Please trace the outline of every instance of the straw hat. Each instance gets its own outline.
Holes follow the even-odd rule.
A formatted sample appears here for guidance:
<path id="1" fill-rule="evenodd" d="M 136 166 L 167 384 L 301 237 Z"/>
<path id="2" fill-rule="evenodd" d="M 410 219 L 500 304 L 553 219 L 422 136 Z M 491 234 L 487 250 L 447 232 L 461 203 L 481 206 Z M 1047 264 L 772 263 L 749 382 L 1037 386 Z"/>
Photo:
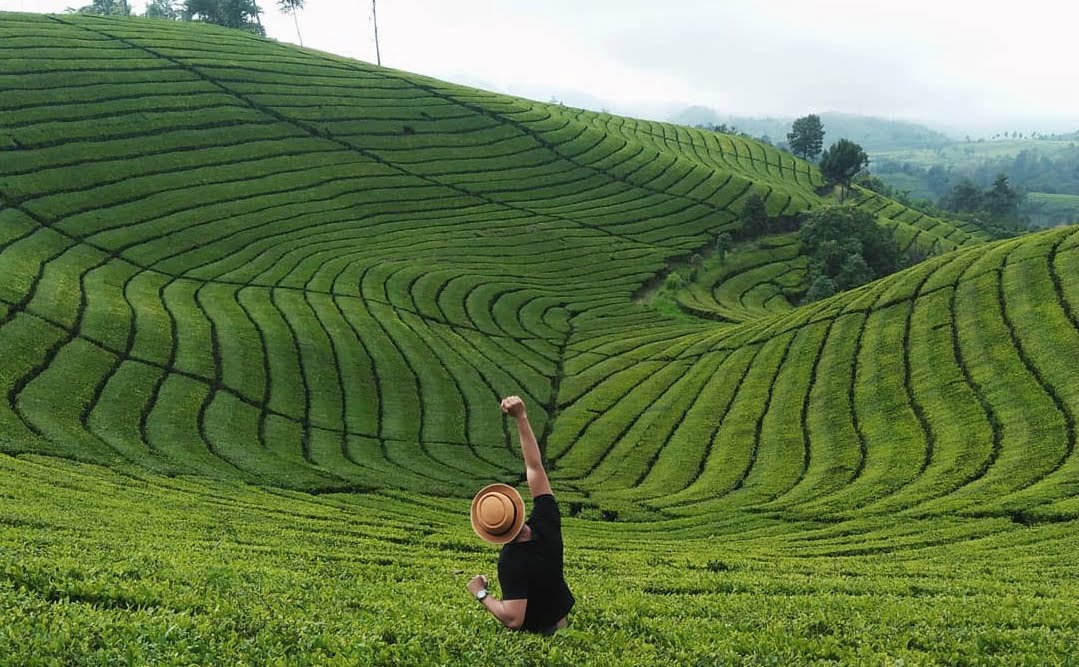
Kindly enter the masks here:
<path id="1" fill-rule="evenodd" d="M 506 544 L 515 538 L 525 522 L 525 512 L 524 501 L 516 489 L 506 484 L 494 483 L 483 488 L 475 496 L 471 505 L 471 523 L 474 530 L 480 538 L 494 544 Z"/>

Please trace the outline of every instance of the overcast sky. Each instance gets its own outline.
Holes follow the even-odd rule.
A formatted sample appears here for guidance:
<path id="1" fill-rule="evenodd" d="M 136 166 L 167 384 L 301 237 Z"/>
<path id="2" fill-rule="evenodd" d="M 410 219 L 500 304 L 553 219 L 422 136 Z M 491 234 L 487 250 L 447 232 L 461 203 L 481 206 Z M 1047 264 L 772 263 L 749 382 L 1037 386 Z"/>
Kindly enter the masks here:
<path id="1" fill-rule="evenodd" d="M 383 65 L 542 100 L 554 97 L 569 104 L 657 118 L 692 105 L 708 106 L 723 114 L 792 115 L 833 110 L 921 121 L 962 132 L 989 133 L 999 130 L 1079 130 L 1079 3 L 1074 0 L 1026 0 L 1019 2 L 956 0 L 668 0 L 661 2 L 626 0 L 383 0 L 377 3 Z M 306 46 L 374 62 L 375 53 L 369 0 L 308 0 L 298 19 Z M 260 0 L 269 37 L 296 43 L 293 21 L 268 0 Z M 59 11 L 81 0 L 0 0 L 0 10 Z M 129 0 L 140 13 L 146 0 Z"/>

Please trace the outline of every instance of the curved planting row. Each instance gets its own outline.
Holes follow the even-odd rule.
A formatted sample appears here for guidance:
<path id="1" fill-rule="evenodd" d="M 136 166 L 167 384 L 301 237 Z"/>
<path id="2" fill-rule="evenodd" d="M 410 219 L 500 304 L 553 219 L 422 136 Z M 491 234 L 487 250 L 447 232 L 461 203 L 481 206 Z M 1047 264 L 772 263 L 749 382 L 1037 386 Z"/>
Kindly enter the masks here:
<path id="1" fill-rule="evenodd" d="M 854 663 L 1057 662 L 1075 646 L 1079 377 L 1079 231 L 1071 227 L 972 248 L 980 232 L 924 216 L 864 190 L 854 201 L 891 227 L 910 253 L 939 256 L 847 293 L 798 307 L 807 263 L 795 234 L 767 237 L 702 261 L 670 313 L 634 302 L 666 269 L 708 254 L 719 231 L 737 231 L 745 198 L 758 193 L 773 218 L 819 206 L 820 173 L 805 162 L 743 138 L 510 98 L 262 40 L 213 26 L 89 17 L 0 14 L 0 465 L 0 653 L 15 665 L 84 658 L 94 662 L 473 664 L 488 655 L 543 655 L 552 664 L 849 662 Z M 462 609 L 461 572 L 490 571 L 490 551 L 476 542 L 464 518 L 474 489 L 493 480 L 522 484 L 516 438 L 495 406 L 506 393 L 524 396 L 565 515 L 567 576 L 581 604 L 559 646 L 497 632 L 479 608 Z"/>
<path id="2" fill-rule="evenodd" d="M 699 246 L 718 230 L 737 223 L 737 213 L 756 166 L 696 148 L 693 158 L 658 148 L 647 133 L 615 140 L 570 113 L 270 43 L 214 28 L 89 18 L 6 15 L 3 19 L 3 156 L 0 172 L 1 339 L 13 353 L 4 360 L 6 452 L 30 451 L 170 473 L 200 473 L 302 488 L 408 487 L 457 492 L 489 477 L 516 480 L 518 467 L 507 428 L 490 408 L 506 392 L 525 396 L 544 440 L 574 315 L 616 305 L 671 255 Z"/>
<path id="3" fill-rule="evenodd" d="M 3 16 L 0 178 L 0 336 L 6 401 L 0 402 L 5 452 L 35 452 L 169 474 L 194 473 L 303 489 L 404 488 L 463 495 L 486 479 L 520 480 L 512 434 L 494 407 L 500 395 L 520 393 L 559 477 L 584 505 L 607 504 L 624 515 L 677 516 L 719 506 L 830 514 L 861 507 L 970 511 L 1012 473 L 1012 414 L 1062 414 L 1061 435 L 1072 426 L 1067 369 L 1040 368 L 1046 349 L 1024 338 L 1034 304 L 1008 287 L 1021 263 L 996 266 L 1002 285 L 990 293 L 970 282 L 982 269 L 952 275 L 953 295 L 933 283 L 972 253 L 956 253 L 848 295 L 797 309 L 806 263 L 794 236 L 771 238 L 702 270 L 681 306 L 721 322 L 674 321 L 631 304 L 630 296 L 672 258 L 701 251 L 719 231 L 735 229 L 745 197 L 760 193 L 771 216 L 789 215 L 821 204 L 819 173 L 806 163 L 744 138 L 530 102 L 285 46 L 210 27 L 98 18 Z M 857 202 L 935 254 L 979 239 L 863 191 Z M 1066 495 L 1071 446 L 1042 452 L 1056 467 L 1010 487 L 1000 511 Z M 1030 405 L 1003 404 L 992 388 L 997 361 L 979 348 L 1006 339 L 1019 353 L 1009 364 L 1029 376 Z M 988 444 L 955 452 L 943 414 L 971 414 L 963 435 L 988 434 Z M 1042 285 L 1074 323 L 1066 270 Z M 1070 261 L 1065 241 L 1051 247 L 1051 264 Z M 964 318 L 993 317 L 995 325 L 967 325 Z"/>
<path id="4" fill-rule="evenodd" d="M 802 254 L 802 246 L 795 233 L 765 237 L 757 241 L 739 245 L 722 257 L 714 255 L 705 260 L 695 273 L 693 280 L 675 296 L 679 305 L 687 313 L 704 318 L 736 323 L 787 311 L 797 304 L 806 289 L 806 273 L 808 258 Z"/>
<path id="5" fill-rule="evenodd" d="M 1079 491 L 1079 455 L 1075 450 L 1079 404 L 1079 370 L 1070 351 L 1079 348 L 1074 291 L 1079 232 L 1065 228 L 981 248 L 952 252 L 848 293 L 787 313 L 680 335 L 654 342 L 638 332 L 636 346 L 601 360 L 573 344 L 560 394 L 562 409 L 554 439 L 568 441 L 557 452 L 558 476 L 595 502 L 630 516 L 673 516 L 744 510 L 789 518 L 888 515 L 901 511 L 914 516 L 946 514 L 1074 516 L 1074 497 Z"/>
<path id="6" fill-rule="evenodd" d="M 254 486 L 119 472 L 45 457 L 0 458 L 0 537 L 6 559 L 0 594 L 8 619 L 0 646 L 14 664 L 79 656 L 99 660 L 265 663 L 281 660 L 467 664 L 481 654 L 544 650 L 549 640 L 495 631 L 490 617 L 464 600 L 459 573 L 487 569 L 492 557 L 462 520 L 469 501 L 395 492 L 312 495 Z M 566 571 L 580 604 L 574 613 L 574 632 L 560 637 L 550 665 L 728 662 L 766 662 L 780 654 L 799 662 L 836 661 L 845 656 L 920 664 L 960 658 L 1059 662 L 1074 646 L 1075 553 L 1079 538 L 1071 523 L 1017 527 L 1007 519 L 884 520 L 778 526 L 762 515 L 740 524 L 719 513 L 708 522 L 676 520 L 636 525 L 566 518 Z M 617 625 L 617 641 L 597 641 Z"/>
<path id="7" fill-rule="evenodd" d="M 974 223 L 943 220 L 929 216 L 864 188 L 856 188 L 857 195 L 852 204 L 869 212 L 880 218 L 882 224 L 892 229 L 903 253 L 910 253 L 916 251 L 922 254 L 936 254 L 953 250 L 968 243 L 988 240 L 987 235 Z"/>

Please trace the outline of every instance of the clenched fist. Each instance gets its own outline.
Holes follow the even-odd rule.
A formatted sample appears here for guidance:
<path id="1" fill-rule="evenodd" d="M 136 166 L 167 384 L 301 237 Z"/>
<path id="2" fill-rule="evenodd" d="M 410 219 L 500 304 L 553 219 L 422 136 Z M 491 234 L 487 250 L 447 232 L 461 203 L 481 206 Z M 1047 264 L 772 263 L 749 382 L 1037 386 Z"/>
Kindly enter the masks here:
<path id="1" fill-rule="evenodd" d="M 501 401 L 500 407 L 502 412 L 518 419 L 526 417 L 525 406 L 523 400 L 517 396 L 509 396 Z"/>
<path id="2" fill-rule="evenodd" d="M 474 596 L 479 591 L 487 588 L 487 578 L 483 575 L 476 574 L 469 582 L 466 587 L 470 594 Z"/>

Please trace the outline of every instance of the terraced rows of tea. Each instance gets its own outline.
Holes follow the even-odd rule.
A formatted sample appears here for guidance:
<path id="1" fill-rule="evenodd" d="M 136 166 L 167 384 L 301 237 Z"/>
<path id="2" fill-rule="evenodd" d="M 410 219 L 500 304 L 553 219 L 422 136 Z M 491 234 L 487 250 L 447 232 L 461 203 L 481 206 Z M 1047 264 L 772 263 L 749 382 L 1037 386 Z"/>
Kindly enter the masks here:
<path id="1" fill-rule="evenodd" d="M 678 306 L 683 312 L 696 317 L 731 323 L 739 323 L 790 310 L 805 291 L 807 268 L 809 261 L 796 234 L 777 234 L 746 243 L 739 247 L 737 252 L 719 262 L 701 265 L 693 281 L 674 295 Z"/>
<path id="2" fill-rule="evenodd" d="M 770 235 L 736 251 L 676 296 L 684 317 L 671 319 L 634 298 L 669 266 L 709 247 L 720 231 L 739 232 L 742 203 L 755 192 L 779 220 L 828 203 L 816 167 L 749 139 L 511 98 L 203 25 L 76 16 L 0 15 L 0 516 L 0 664 L 146 662 L 372 664 L 470 664 L 496 650 L 510 664 L 803 661 L 877 662 L 1058 660 L 1079 637 L 1075 590 L 1079 476 L 1075 415 L 1079 406 L 1079 229 L 1063 228 L 989 245 L 977 228 L 931 218 L 866 191 L 853 200 L 929 260 L 853 291 L 801 307 L 807 263 L 795 234 Z M 580 599 L 574 627 L 554 640 L 502 636 L 463 594 L 464 572 L 493 571 L 494 554 L 471 537 L 466 516 L 470 494 L 489 481 L 523 482 L 517 440 L 496 405 L 508 393 L 524 397 L 566 518 L 567 577 Z"/>

